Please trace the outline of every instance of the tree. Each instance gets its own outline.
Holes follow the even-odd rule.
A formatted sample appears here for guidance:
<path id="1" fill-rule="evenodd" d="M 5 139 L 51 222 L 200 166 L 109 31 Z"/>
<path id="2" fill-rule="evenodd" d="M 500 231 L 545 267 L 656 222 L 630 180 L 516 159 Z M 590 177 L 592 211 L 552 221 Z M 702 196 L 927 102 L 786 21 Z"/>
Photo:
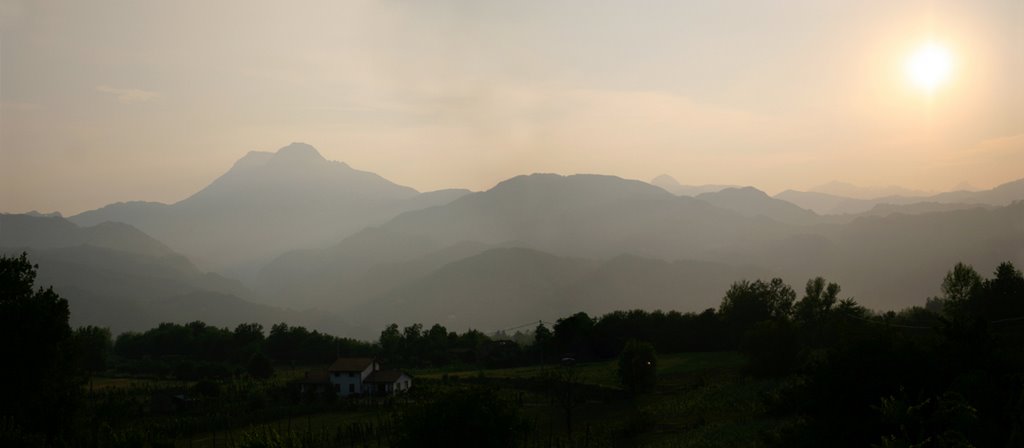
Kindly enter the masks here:
<path id="1" fill-rule="evenodd" d="M 799 323 L 803 325 L 809 325 L 821 322 L 829 313 L 838 301 L 838 296 L 841 289 L 839 285 L 835 283 L 826 283 L 825 279 L 821 277 L 817 277 L 808 281 L 805 288 L 805 294 L 803 298 L 795 304 L 793 311 L 794 319 Z"/>
<path id="2" fill-rule="evenodd" d="M 997 267 L 994 277 L 985 281 L 975 290 L 975 294 L 969 304 L 974 316 L 987 321 L 1024 317 L 1024 275 L 1011 262 L 1003 262 Z"/>
<path id="3" fill-rule="evenodd" d="M 107 361 L 112 350 L 113 345 L 111 333 L 108 328 L 103 328 L 89 325 L 89 326 L 81 327 L 74 331 L 73 337 L 81 369 L 91 374 L 102 371 L 106 369 Z"/>
<path id="4" fill-rule="evenodd" d="M 392 323 L 383 330 L 379 338 L 379 341 L 384 357 L 389 360 L 395 360 L 398 356 L 401 344 L 402 344 L 402 335 L 397 324 Z"/>
<path id="5" fill-rule="evenodd" d="M 552 332 L 542 323 L 539 323 L 534 332 L 534 339 L 532 349 L 538 354 L 540 362 L 544 363 L 551 351 L 553 336 Z"/>
<path id="6" fill-rule="evenodd" d="M 630 340 L 626 344 L 619 356 L 618 363 L 618 375 L 622 385 L 634 394 L 653 390 L 656 380 L 656 374 L 657 362 L 654 347 L 649 343 Z"/>
<path id="7" fill-rule="evenodd" d="M 261 352 L 255 352 L 252 356 L 249 361 L 246 368 L 250 376 L 260 379 L 267 379 L 273 376 L 274 369 L 270 359 Z"/>
<path id="8" fill-rule="evenodd" d="M 69 320 L 69 303 L 50 288 L 34 290 L 37 266 L 30 264 L 26 252 L 17 257 L 0 256 L 0 341 L 0 356 L 5 366 L 0 372 L 0 419 L 7 419 L 27 432 L 42 434 L 49 440 L 67 433 L 71 426 L 74 413 L 81 397 L 84 377 L 78 370 Z"/>
<path id="9" fill-rule="evenodd" d="M 248 359 L 260 350 L 265 341 L 262 324 L 257 323 L 242 323 L 237 326 L 232 334 L 232 357 L 235 362 L 240 363 Z"/>
<path id="10" fill-rule="evenodd" d="M 771 319 L 787 319 L 791 313 L 796 294 L 792 288 L 786 284 L 779 278 L 774 278 L 768 282 L 758 280 L 751 282 L 744 280 L 733 284 L 727 292 L 719 309 L 719 313 L 732 332 L 734 341 L 738 342 L 746 331 L 750 330 L 756 323 Z"/>
<path id="11" fill-rule="evenodd" d="M 448 330 L 443 326 L 439 324 L 434 324 L 424 335 L 425 355 L 433 365 L 442 365 L 448 362 L 448 353 L 447 349 L 448 341 Z"/>
<path id="12" fill-rule="evenodd" d="M 943 293 L 942 302 L 942 308 L 947 315 L 955 319 L 964 318 L 969 311 L 968 307 L 971 300 L 977 293 L 983 282 L 982 277 L 969 265 L 958 262 L 951 271 L 948 271 L 940 287 Z"/>
<path id="13" fill-rule="evenodd" d="M 565 354 L 571 354 L 575 357 L 580 358 L 587 358 L 592 350 L 592 337 L 594 322 L 592 318 L 585 313 L 580 312 L 566 318 L 562 318 L 557 320 L 554 326 L 554 333 L 553 337 L 556 348 Z"/>

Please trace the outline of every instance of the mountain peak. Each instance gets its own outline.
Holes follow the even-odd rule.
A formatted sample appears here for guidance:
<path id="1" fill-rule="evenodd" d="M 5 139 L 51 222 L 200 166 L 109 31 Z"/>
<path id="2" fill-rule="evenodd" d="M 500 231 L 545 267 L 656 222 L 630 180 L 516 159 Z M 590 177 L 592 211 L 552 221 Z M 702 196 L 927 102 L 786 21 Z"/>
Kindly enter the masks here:
<path id="1" fill-rule="evenodd" d="M 302 160 L 310 160 L 321 161 L 326 160 L 318 151 L 316 148 L 308 144 L 300 142 L 294 142 L 289 145 L 279 149 L 274 157 L 275 159 Z"/>
<path id="2" fill-rule="evenodd" d="M 752 186 L 745 186 L 743 187 L 731 187 L 723 189 L 716 193 L 705 193 L 708 194 L 717 194 L 722 196 L 753 198 L 763 199 L 769 197 L 766 193 Z"/>
<path id="3" fill-rule="evenodd" d="M 651 184 L 664 188 L 667 187 L 674 188 L 682 186 L 675 178 L 667 174 L 661 174 L 650 181 Z"/>

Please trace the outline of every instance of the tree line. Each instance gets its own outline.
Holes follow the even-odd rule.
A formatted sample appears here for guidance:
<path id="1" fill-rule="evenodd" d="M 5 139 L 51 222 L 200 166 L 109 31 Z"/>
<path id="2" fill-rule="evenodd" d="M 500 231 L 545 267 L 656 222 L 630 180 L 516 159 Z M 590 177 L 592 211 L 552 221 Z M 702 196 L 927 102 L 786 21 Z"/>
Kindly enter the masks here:
<path id="1" fill-rule="evenodd" d="M 768 442 L 784 446 L 913 446 L 1024 446 L 1024 303 L 1024 275 L 1010 263 L 1002 263 L 988 279 L 969 266 L 957 263 L 941 282 L 942 296 L 928 299 L 925 305 L 897 312 L 875 313 L 842 296 L 839 285 L 818 277 L 806 282 L 802 295 L 780 279 L 738 281 L 727 290 L 719 307 L 698 313 L 619 311 L 593 318 L 581 312 L 557 320 L 550 330 L 542 323 L 518 343 L 469 330 L 460 334 L 437 324 L 430 327 L 388 325 L 374 343 L 343 338 L 280 323 L 265 332 L 261 324 L 245 323 L 231 330 L 194 322 L 182 325 L 166 323 L 144 332 L 127 332 L 112 338 L 109 330 L 95 327 L 69 328 L 67 301 L 52 290 L 35 287 L 35 268 L 25 256 L 0 258 L 0 326 L 5 342 L 2 355 L 16 368 L 3 369 L 0 384 L 7 399 L 0 401 L 0 439 L 46 445 L 73 430 L 82 388 L 90 372 L 112 368 L 192 378 L 238 375 L 266 376 L 271 364 L 327 364 L 337 356 L 374 356 L 398 367 L 435 366 L 457 363 L 498 366 L 560 362 L 564 357 L 582 361 L 620 357 L 620 376 L 646 378 L 637 385 L 650 385 L 650 372 L 635 369 L 653 359 L 653 352 L 737 350 L 749 357 L 750 374 L 788 379 L 789 386 L 768 401 L 779 414 L 800 414 L 802 424 Z"/>

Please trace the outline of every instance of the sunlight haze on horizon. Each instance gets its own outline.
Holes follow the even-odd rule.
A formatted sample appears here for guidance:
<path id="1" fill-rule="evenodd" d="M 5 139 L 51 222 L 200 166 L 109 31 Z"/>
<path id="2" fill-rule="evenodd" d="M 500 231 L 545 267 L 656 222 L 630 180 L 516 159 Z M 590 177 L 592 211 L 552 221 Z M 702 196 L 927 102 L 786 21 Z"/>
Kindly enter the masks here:
<path id="1" fill-rule="evenodd" d="M 296 5 L 265 1 L 97 2 L 0 0 L 0 212 L 55 211 L 68 215 L 129 199 L 174 203 L 203 188 L 249 151 L 274 151 L 293 142 L 308 142 L 327 157 L 422 191 L 450 188 L 486 189 L 509 177 L 537 172 L 608 174 L 646 181 L 665 173 L 683 183 L 752 185 L 773 194 L 786 189 L 806 189 L 833 181 L 944 192 L 964 183 L 983 189 L 1024 177 L 1024 3 L 1018 0 L 867 2 L 782 1 L 516 2 L 313 1 Z"/>

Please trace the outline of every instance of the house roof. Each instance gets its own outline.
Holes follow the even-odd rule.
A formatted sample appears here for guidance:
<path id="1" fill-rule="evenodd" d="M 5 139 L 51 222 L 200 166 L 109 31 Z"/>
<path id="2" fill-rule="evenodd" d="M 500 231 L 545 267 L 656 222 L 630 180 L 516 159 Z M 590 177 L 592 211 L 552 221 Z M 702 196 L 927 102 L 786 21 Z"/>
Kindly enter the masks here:
<path id="1" fill-rule="evenodd" d="M 329 372 L 322 370 L 316 371 L 307 371 L 302 379 L 299 380 L 300 383 L 307 384 L 314 384 L 329 383 Z"/>
<path id="2" fill-rule="evenodd" d="M 404 373 L 402 371 L 394 370 L 381 370 L 372 372 L 364 381 L 364 383 L 383 383 L 390 384 L 399 380 Z"/>
<path id="3" fill-rule="evenodd" d="M 362 372 L 375 361 L 373 358 L 337 358 L 327 370 L 331 372 Z"/>

